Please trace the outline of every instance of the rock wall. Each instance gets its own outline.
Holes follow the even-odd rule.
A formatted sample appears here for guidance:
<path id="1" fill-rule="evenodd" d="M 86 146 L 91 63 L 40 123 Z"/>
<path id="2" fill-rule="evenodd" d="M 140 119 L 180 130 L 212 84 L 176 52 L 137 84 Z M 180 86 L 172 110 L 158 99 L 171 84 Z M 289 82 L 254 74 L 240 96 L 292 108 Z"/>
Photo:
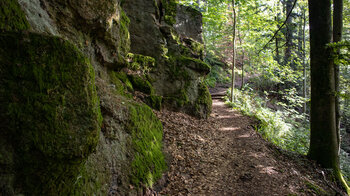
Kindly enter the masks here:
<path id="1" fill-rule="evenodd" d="M 135 195 L 158 180 L 166 168 L 166 164 L 162 150 L 162 126 L 150 107 L 158 110 L 165 107 L 186 112 L 204 118 L 209 115 L 211 104 L 210 94 L 203 82 L 203 76 L 209 72 L 209 67 L 201 61 L 204 54 L 202 45 L 192 37 L 179 36 L 174 27 L 178 5 L 174 1 L 124 0 L 122 5 L 128 16 L 124 13 L 119 0 L 17 0 L 1 0 L 0 8 L 0 131 L 0 195 L 123 195 L 128 194 Z M 142 26 L 134 23 L 141 19 Z M 144 43 L 139 48 L 136 43 Z"/>
<path id="2" fill-rule="evenodd" d="M 131 48 L 131 52 L 153 57 L 156 59 L 156 65 L 149 73 L 149 81 L 154 86 L 155 94 L 163 97 L 163 103 L 164 107 L 175 110 L 184 112 L 202 118 L 208 117 L 211 111 L 211 98 L 208 90 L 203 81 L 204 76 L 209 73 L 210 67 L 202 61 L 204 56 L 204 48 L 201 33 L 202 18 L 201 13 L 191 8 L 178 5 L 174 0 L 164 0 L 160 1 L 146 0 L 125 0 L 122 5 L 123 8 L 130 19 Z M 135 10 L 144 10 L 144 12 L 135 12 Z"/>

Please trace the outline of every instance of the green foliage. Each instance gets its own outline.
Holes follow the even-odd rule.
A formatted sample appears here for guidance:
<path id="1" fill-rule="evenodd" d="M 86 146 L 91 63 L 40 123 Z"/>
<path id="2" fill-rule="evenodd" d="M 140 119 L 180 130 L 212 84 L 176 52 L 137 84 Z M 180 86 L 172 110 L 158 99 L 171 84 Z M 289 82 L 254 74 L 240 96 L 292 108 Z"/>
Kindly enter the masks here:
<path id="1" fill-rule="evenodd" d="M 229 73 L 226 69 L 225 69 L 221 67 L 217 66 L 213 66 L 210 73 L 209 73 L 205 79 L 205 82 L 207 86 L 214 87 L 219 83 L 229 83 L 231 79 L 230 80 Z"/>
<path id="2" fill-rule="evenodd" d="M 152 186 L 156 180 L 160 178 L 164 170 L 167 168 L 163 153 L 162 152 L 162 133 L 163 129 L 161 123 L 153 113 L 151 109 L 147 105 L 134 104 L 129 107 L 129 117 L 130 121 L 127 128 L 130 132 L 132 136 L 132 144 L 135 151 L 134 157 L 131 166 L 131 182 L 137 186 L 145 185 Z"/>
<path id="3" fill-rule="evenodd" d="M 309 144 L 309 140 L 310 132 L 305 121 L 304 116 L 295 115 L 289 111 L 274 111 L 266 107 L 267 103 L 264 99 L 260 98 L 258 94 L 252 92 L 235 90 L 234 94 L 236 95 L 235 102 L 233 103 L 228 103 L 232 108 L 240 110 L 244 114 L 254 117 L 259 120 L 258 132 L 262 134 L 262 136 L 276 145 L 284 149 L 294 151 L 302 154 L 306 154 L 308 150 Z"/>
<path id="4" fill-rule="evenodd" d="M 1 137 L 6 137 L 16 151 L 14 155 L 16 162 L 12 169 L 16 171 L 18 182 L 24 193 L 39 195 L 50 195 L 58 193 L 69 194 L 76 179 L 79 169 L 86 159 L 95 149 L 98 141 L 102 119 L 99 106 L 99 100 L 95 88 L 94 71 L 88 59 L 72 44 L 59 38 L 28 33 L 24 34 L 18 33 L 0 33 L 0 40 L 0 94 L 0 115 L 2 131 Z"/>
<path id="5" fill-rule="evenodd" d="M 25 15 L 21 9 L 19 4 L 17 0 L 1 0 L 0 3 L 0 31 L 16 31 L 27 30 L 31 27 L 30 26 L 26 19 Z"/>

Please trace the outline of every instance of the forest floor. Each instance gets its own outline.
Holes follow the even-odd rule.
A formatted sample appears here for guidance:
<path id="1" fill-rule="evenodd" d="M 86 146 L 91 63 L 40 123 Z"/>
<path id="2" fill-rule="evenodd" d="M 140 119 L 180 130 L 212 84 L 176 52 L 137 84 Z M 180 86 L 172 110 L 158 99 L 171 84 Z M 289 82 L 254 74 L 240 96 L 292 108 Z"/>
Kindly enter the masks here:
<path id="1" fill-rule="evenodd" d="M 250 195 L 254 196 L 267 195 L 335 195 L 340 192 L 325 176 L 324 171 L 309 161 L 305 157 L 289 153 L 279 149 L 263 139 L 253 128 L 257 125 L 257 121 L 229 108 L 221 99 L 213 99 L 213 111 L 208 120 L 200 120 L 184 114 L 164 110 L 156 113 L 164 125 L 164 148 L 168 161 L 168 171 L 154 188 L 150 195 Z M 226 88 L 221 87 L 211 90 L 213 97 L 220 95 L 225 92 Z"/>

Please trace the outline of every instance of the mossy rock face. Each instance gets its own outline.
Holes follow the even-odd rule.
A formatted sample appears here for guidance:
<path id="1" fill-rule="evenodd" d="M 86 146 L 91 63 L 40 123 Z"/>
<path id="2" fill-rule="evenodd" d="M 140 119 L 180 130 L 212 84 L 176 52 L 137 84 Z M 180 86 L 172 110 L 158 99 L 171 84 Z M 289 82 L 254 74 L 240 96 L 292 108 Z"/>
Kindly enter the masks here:
<path id="1" fill-rule="evenodd" d="M 164 16 L 164 20 L 167 24 L 172 26 L 173 25 L 176 23 L 177 5 L 178 5 L 176 1 L 174 0 L 162 0 L 162 3 L 164 7 L 165 12 Z"/>
<path id="2" fill-rule="evenodd" d="M 159 179 L 166 168 L 166 164 L 162 150 L 162 146 L 163 128 L 161 123 L 149 107 L 143 104 L 134 103 L 129 105 L 129 122 L 127 126 L 127 130 L 131 133 L 132 140 L 132 144 L 135 154 L 134 152 L 133 160 L 131 164 L 131 182 L 137 186 L 144 185 L 150 186 Z"/>
<path id="3" fill-rule="evenodd" d="M 161 110 L 162 105 L 162 101 L 163 97 L 161 96 L 154 95 L 150 95 L 146 97 L 145 100 L 146 104 L 150 106 L 152 108 L 157 110 Z"/>
<path id="4" fill-rule="evenodd" d="M 26 30 L 30 27 L 23 12 L 20 7 L 20 6 L 17 1 L 18 0 L 1 0 L 0 3 L 0 31 L 15 31 Z"/>
<path id="5" fill-rule="evenodd" d="M 129 53 L 127 56 L 128 66 L 128 68 L 132 70 L 141 72 L 146 74 L 147 73 L 153 68 L 155 67 L 155 62 L 156 62 L 154 58 L 149 56 L 146 56 L 138 54 Z"/>
<path id="6" fill-rule="evenodd" d="M 200 82 L 202 83 L 199 83 L 198 91 L 198 95 L 195 105 L 194 115 L 203 118 L 208 118 L 212 110 L 212 100 L 211 95 L 208 88 L 204 83 L 205 82 Z"/>
<path id="7" fill-rule="evenodd" d="M 129 78 L 132 84 L 134 89 L 149 95 L 154 94 L 154 90 L 152 85 L 151 84 L 148 80 L 143 78 L 143 77 L 136 75 L 129 75 Z"/>
<path id="8" fill-rule="evenodd" d="M 16 177 L 14 187 L 22 193 L 30 195 L 36 195 L 43 194 L 50 195 L 59 193 L 68 194 L 78 175 L 80 166 L 95 149 L 98 141 L 102 118 L 100 113 L 99 102 L 96 92 L 94 78 L 94 72 L 89 62 L 72 44 L 59 38 L 45 36 L 29 33 L 25 34 L 17 33 L 0 33 L 0 40 L 0 97 L 0 127 L 2 131 L 0 136 L 6 138 L 14 150 L 12 155 L 15 161 L 9 165 Z"/>

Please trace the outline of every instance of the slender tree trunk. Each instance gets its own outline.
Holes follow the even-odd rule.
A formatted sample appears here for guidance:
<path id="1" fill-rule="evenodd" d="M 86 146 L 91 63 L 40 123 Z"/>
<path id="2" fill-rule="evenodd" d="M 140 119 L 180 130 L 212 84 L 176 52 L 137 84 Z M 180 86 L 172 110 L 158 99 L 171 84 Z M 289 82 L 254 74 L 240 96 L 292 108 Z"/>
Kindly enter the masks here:
<path id="1" fill-rule="evenodd" d="M 244 84 L 244 63 L 245 53 L 242 49 L 242 66 L 241 81 L 241 90 L 243 90 Z"/>
<path id="2" fill-rule="evenodd" d="M 327 44 L 331 43 L 332 34 L 331 17 L 331 0 L 309 0 L 310 24 L 310 45 L 311 49 L 310 53 L 311 61 L 311 132 L 309 156 L 311 159 L 315 160 L 325 168 L 339 168 L 338 143 L 337 139 L 335 113 L 335 98 L 334 94 L 335 90 L 334 69 L 331 58 L 331 50 L 327 48 Z"/>
<path id="3" fill-rule="evenodd" d="M 293 17 L 292 15 L 287 19 L 286 24 L 286 31 L 285 35 L 286 41 L 286 48 L 285 53 L 284 62 L 286 65 L 290 62 L 292 67 L 293 66 L 293 62 L 292 64 L 291 61 L 292 56 L 293 38 L 293 26 L 292 21 Z M 292 0 L 286 0 L 286 18 L 288 15 L 292 10 L 293 4 Z"/>
<path id="4" fill-rule="evenodd" d="M 334 4 L 333 19 L 333 42 L 339 42 L 342 40 L 343 20 L 343 0 L 333 0 Z M 334 67 L 335 73 L 334 71 L 335 83 L 336 99 L 336 127 L 338 143 L 338 152 L 340 149 L 340 123 L 341 117 L 340 113 L 339 98 L 339 64 L 335 62 L 334 63 Z M 338 50 L 336 55 L 339 55 L 340 51 Z"/>
<path id="5" fill-rule="evenodd" d="M 303 36 L 302 34 L 303 40 L 302 39 L 303 45 L 303 49 L 302 53 L 303 63 L 303 98 L 306 100 L 307 96 L 307 82 L 306 65 L 307 67 L 306 58 L 306 40 L 305 36 L 306 22 L 306 9 L 307 8 L 303 7 Z M 307 105 L 306 101 L 305 101 L 303 105 L 303 111 L 306 115 L 307 109 Z"/>
<path id="6" fill-rule="evenodd" d="M 235 4 L 235 0 L 232 0 L 233 18 L 233 32 L 232 49 L 233 47 L 232 56 L 232 70 L 231 87 L 231 94 L 230 101 L 233 102 L 235 100 L 234 97 L 235 78 L 235 52 L 236 54 L 235 47 L 236 29 L 236 15 Z"/>
<path id="7" fill-rule="evenodd" d="M 279 65 L 280 63 L 280 54 L 279 45 L 280 39 L 279 34 L 277 34 L 275 39 L 276 55 L 275 60 L 276 60 Z M 277 23 L 277 28 L 278 30 L 280 26 L 279 22 L 280 24 L 280 12 L 278 12 L 275 18 L 275 19 Z M 277 1 L 277 7 L 281 6 L 280 5 L 280 1 Z"/>

